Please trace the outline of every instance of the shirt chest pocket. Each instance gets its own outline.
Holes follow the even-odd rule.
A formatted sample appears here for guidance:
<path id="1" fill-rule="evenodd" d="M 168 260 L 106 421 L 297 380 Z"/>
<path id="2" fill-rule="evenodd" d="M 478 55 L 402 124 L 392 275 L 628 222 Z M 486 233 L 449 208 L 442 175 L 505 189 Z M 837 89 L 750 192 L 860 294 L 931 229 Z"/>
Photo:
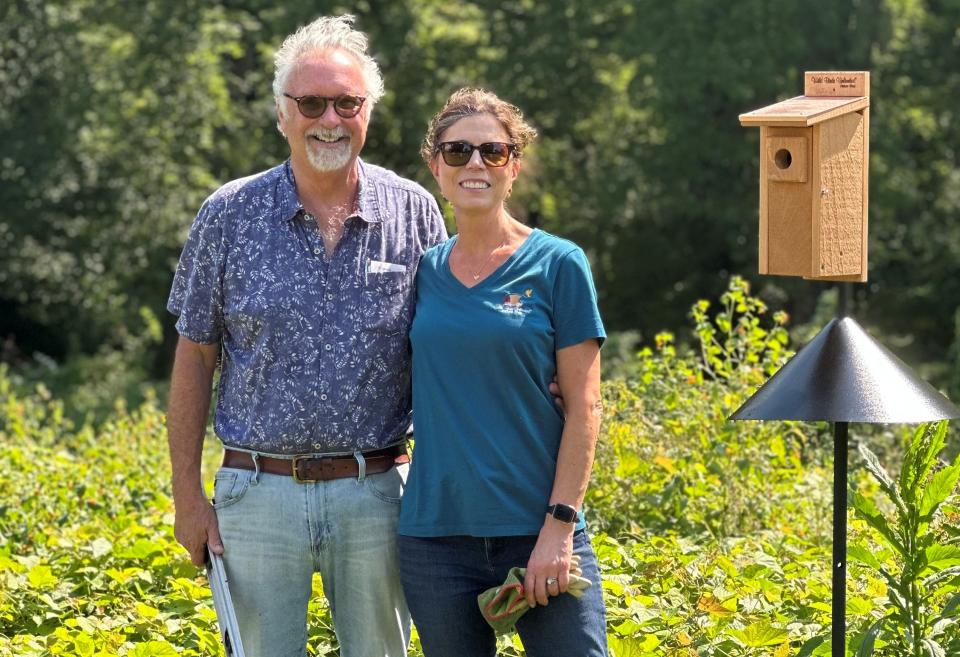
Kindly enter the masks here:
<path id="1" fill-rule="evenodd" d="M 412 280 L 406 271 L 368 272 L 361 292 L 358 324 L 363 330 L 384 335 L 395 335 L 408 330 L 412 312 Z"/>

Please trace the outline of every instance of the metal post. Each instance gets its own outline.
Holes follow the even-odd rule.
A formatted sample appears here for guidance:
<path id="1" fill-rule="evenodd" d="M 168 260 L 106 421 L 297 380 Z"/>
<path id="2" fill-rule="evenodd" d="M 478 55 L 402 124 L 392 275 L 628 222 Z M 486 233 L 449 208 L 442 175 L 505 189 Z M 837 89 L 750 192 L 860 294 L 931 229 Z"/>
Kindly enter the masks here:
<path id="1" fill-rule="evenodd" d="M 848 461 L 848 422 L 834 422 L 834 468 L 833 513 L 832 624 L 832 657 L 845 657 L 845 626 L 847 526 L 847 483 Z"/>
<path id="2" fill-rule="evenodd" d="M 851 316 L 853 310 L 852 295 L 853 290 L 851 283 L 841 282 L 837 284 L 837 314 L 839 318 Z"/>

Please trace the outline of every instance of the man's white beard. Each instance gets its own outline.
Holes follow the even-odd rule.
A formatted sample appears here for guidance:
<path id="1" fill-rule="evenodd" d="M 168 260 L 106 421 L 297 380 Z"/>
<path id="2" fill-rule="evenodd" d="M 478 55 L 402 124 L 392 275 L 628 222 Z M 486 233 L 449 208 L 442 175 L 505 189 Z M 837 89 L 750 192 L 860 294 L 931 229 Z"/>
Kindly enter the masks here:
<path id="1" fill-rule="evenodd" d="M 333 130 L 313 130 L 306 134 L 307 144 L 306 152 L 309 163 L 318 171 L 327 172 L 343 169 L 349 163 L 351 155 L 351 143 L 348 132 L 342 128 L 337 128 Z M 314 149 L 311 135 L 315 135 L 328 139 L 344 137 L 349 137 L 346 141 L 338 142 L 334 148 L 323 146 Z"/>

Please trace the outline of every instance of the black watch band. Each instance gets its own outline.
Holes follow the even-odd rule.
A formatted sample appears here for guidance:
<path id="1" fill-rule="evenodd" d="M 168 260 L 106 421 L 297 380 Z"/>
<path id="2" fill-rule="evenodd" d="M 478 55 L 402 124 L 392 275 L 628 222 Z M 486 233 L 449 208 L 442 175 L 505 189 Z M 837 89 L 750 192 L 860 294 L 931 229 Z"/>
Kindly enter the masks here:
<path id="1" fill-rule="evenodd" d="M 554 518 L 559 521 L 570 524 L 577 522 L 578 518 L 578 511 L 573 507 L 565 504 L 557 503 L 547 507 L 546 512 Z"/>

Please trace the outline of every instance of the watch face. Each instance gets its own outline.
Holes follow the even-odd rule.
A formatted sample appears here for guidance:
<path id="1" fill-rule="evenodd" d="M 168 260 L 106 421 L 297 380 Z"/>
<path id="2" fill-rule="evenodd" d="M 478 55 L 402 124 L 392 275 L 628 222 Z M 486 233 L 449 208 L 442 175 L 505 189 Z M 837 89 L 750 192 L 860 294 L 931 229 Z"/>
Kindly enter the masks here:
<path id="1" fill-rule="evenodd" d="M 575 522 L 577 519 L 577 511 L 572 506 L 561 504 L 555 504 L 552 513 L 553 517 L 562 522 L 571 523 Z"/>

